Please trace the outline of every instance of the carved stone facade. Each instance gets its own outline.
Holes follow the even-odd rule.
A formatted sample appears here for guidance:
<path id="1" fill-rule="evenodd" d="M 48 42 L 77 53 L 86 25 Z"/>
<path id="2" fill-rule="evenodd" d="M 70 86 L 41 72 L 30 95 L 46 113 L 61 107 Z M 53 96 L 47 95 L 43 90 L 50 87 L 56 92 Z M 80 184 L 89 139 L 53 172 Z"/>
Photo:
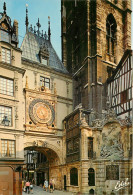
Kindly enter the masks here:
<path id="1" fill-rule="evenodd" d="M 132 133 L 132 123 L 130 122 L 132 115 L 132 102 L 130 106 L 130 101 L 132 101 L 132 95 L 127 95 L 129 91 L 132 93 L 131 74 L 133 59 L 132 61 L 131 40 L 131 1 L 99 0 L 73 1 L 61 0 L 62 16 L 62 60 L 68 71 L 72 72 L 73 78 L 74 108 L 74 112 L 65 118 L 65 124 L 66 144 L 70 145 L 70 149 L 69 151 L 66 145 L 66 157 L 72 156 L 68 161 L 68 171 L 75 167 L 78 171 L 78 185 L 73 186 L 69 180 L 72 177 L 70 173 L 67 173 L 67 190 L 78 192 L 79 191 L 83 194 L 96 194 L 100 195 L 121 194 L 132 194 L 131 186 L 132 178 Z M 80 146 L 78 152 L 80 154 L 78 160 L 73 161 L 76 153 L 73 152 L 74 140 L 73 129 L 75 128 L 80 130 Z M 71 117 L 73 120 L 77 109 L 79 116 L 79 121 L 76 126 L 69 128 L 67 124 L 71 123 Z M 128 177 L 128 185 L 117 191 L 114 186 L 121 182 L 123 183 Z M 109 82 L 112 84 L 109 90 Z M 126 116 L 122 117 L 123 112 Z M 118 110 L 118 104 L 120 108 Z M 115 115 L 119 115 L 119 118 Z"/>
<path id="2" fill-rule="evenodd" d="M 0 40 L 0 77 L 1 81 L 0 86 L 0 117 L 1 121 L 0 126 L 0 170 L 6 165 L 4 168 L 8 173 L 15 174 L 14 179 L 11 183 L 11 190 L 17 189 L 14 193 L 17 195 L 21 193 L 16 186 L 21 187 L 21 167 L 26 180 L 31 179 L 28 174 L 32 170 L 37 185 L 43 184 L 45 177 L 49 180 L 53 179 L 55 183 L 55 188 L 85 194 L 109 195 L 112 194 L 131 194 L 131 189 L 130 185 L 115 192 L 117 182 L 121 182 L 128 178 L 131 185 L 132 157 L 132 124 L 129 117 L 123 119 L 117 118 L 116 114 L 113 109 L 106 105 L 106 97 L 104 94 L 104 89 L 105 81 L 117 64 L 125 50 L 130 47 L 131 22 L 130 17 L 131 12 L 130 7 L 130 1 L 71 1 L 62 0 L 63 40 L 63 61 L 69 71 L 73 73 L 73 79 L 59 59 L 50 41 L 50 25 L 49 28 L 49 35 L 40 35 L 39 30 L 39 20 L 38 23 L 38 32 L 33 31 L 32 27 L 28 28 L 28 19 L 26 15 L 26 34 L 22 43 L 21 50 L 18 48 L 17 33 L 13 31 L 14 39 L 9 43 Z M 112 44 L 111 37 L 106 36 L 106 26 L 108 28 L 107 20 L 115 21 L 114 25 L 117 29 L 114 39 L 118 42 L 108 48 L 107 39 Z M 10 21 L 4 10 L 3 16 L 4 20 L 0 18 L 1 32 L 2 28 L 6 33 L 7 27 L 12 30 Z M 10 61 L 4 61 L 2 56 L 6 50 L 11 51 Z M 43 156 L 43 160 L 37 164 L 37 155 Z M 110 51 L 114 47 L 114 54 L 109 54 L 106 50 Z M 28 165 L 28 154 L 31 154 L 31 161 Z M 3 183 L 2 177 L 0 177 L 0 184 Z M 77 16 L 73 18 L 72 11 Z M 71 3 L 71 10 L 69 10 L 69 3 Z M 6 87 L 9 86 L 4 83 L 10 83 L 10 87 Z M 73 94 L 75 98 L 73 105 Z M 7 124 L 4 122 L 8 122 L 8 126 L 2 124 Z M 26 7 L 26 14 L 28 12 Z"/>
<path id="3" fill-rule="evenodd" d="M 77 123 L 77 128 L 80 132 L 80 142 L 78 152 L 80 154 L 78 159 L 73 158 L 76 153 L 72 153 L 74 146 L 74 142 L 72 142 L 71 147 L 71 153 L 66 145 L 66 157 L 72 155 L 70 159 L 68 158 L 67 160 L 69 171 L 67 174 L 67 189 L 71 191 L 80 192 L 84 194 L 87 194 L 94 190 L 95 194 L 101 195 L 102 194 L 108 194 L 112 193 L 117 194 L 131 194 L 131 177 L 132 163 L 132 159 L 129 153 L 132 147 L 131 143 L 129 140 L 132 133 L 132 126 L 130 122 L 124 126 L 122 124 L 116 116 L 115 112 L 111 109 L 109 109 L 105 116 L 104 120 L 100 120 L 98 122 L 94 120 L 91 127 L 88 126 L 84 115 L 84 109 L 80 109 L 76 110 L 65 118 L 65 124 L 66 129 L 64 130 L 66 135 L 66 144 L 69 145 L 69 140 L 74 140 L 74 134 L 71 135 L 71 129 L 68 128 L 71 118 L 73 118 L 78 114 L 79 117 Z M 69 180 L 72 177 L 69 175 L 72 168 L 77 168 L 78 172 L 78 182 L 79 182 L 77 186 L 72 186 Z M 119 181 L 125 181 L 126 178 L 128 178 L 129 183 L 127 187 L 123 188 L 118 191 L 116 191 L 115 187 Z M 93 174 L 94 176 L 94 182 L 93 179 Z M 67 135 L 69 136 L 67 139 Z M 91 172 L 88 171 L 91 170 Z"/>
<path id="4" fill-rule="evenodd" d="M 63 140 L 63 122 L 62 122 L 66 115 L 72 112 L 72 107 L 73 103 L 72 96 L 72 79 L 68 72 L 64 67 L 57 55 L 50 41 L 47 36 L 43 36 L 32 31 L 28 28 L 23 42 L 21 48 L 18 48 L 18 39 L 14 40 L 15 36 L 18 38 L 18 35 L 11 26 L 11 20 L 6 14 L 6 6 L 4 3 L 4 13 L 1 13 L 0 24 L 0 102 L 0 170 L 2 169 L 11 174 L 13 179 L 10 184 L 8 177 L 3 181 L 0 175 L 0 193 L 4 193 L 3 182 L 7 181 L 7 187 L 6 191 L 10 190 L 10 193 L 15 195 L 22 194 L 22 188 L 21 184 L 22 178 L 22 170 L 24 177 L 30 170 L 34 171 L 35 183 L 40 186 L 40 171 L 44 183 L 44 178 L 54 179 L 56 188 L 61 189 L 62 187 L 62 175 L 65 165 L 65 140 Z M 39 153 L 40 155 L 44 155 L 47 160 L 35 168 L 34 164 L 29 164 L 28 155 L 28 150 L 33 154 Z M 32 160 L 36 160 L 36 156 L 32 156 Z M 32 178 L 26 176 L 25 179 L 30 179 Z M 6 178 L 4 174 L 2 178 Z M 2 37 L 2 32 L 5 35 Z"/>

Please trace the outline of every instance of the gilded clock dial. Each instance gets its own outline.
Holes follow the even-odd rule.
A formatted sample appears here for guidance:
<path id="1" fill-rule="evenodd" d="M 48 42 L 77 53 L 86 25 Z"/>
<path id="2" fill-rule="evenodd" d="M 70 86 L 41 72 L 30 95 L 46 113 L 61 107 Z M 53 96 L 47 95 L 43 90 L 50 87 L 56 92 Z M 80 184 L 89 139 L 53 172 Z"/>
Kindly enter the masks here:
<path id="1" fill-rule="evenodd" d="M 49 121 L 51 117 L 51 111 L 48 105 L 47 105 L 43 103 L 36 103 L 33 108 L 33 112 L 34 116 L 38 119 L 37 120 L 44 123 L 45 121 L 45 123 Z"/>
<path id="2" fill-rule="evenodd" d="M 29 107 L 29 113 L 31 120 L 35 123 L 45 123 L 49 125 L 53 123 L 52 122 L 54 121 L 55 114 L 53 106 L 48 102 L 46 100 L 40 99 L 34 99 L 31 103 Z"/>

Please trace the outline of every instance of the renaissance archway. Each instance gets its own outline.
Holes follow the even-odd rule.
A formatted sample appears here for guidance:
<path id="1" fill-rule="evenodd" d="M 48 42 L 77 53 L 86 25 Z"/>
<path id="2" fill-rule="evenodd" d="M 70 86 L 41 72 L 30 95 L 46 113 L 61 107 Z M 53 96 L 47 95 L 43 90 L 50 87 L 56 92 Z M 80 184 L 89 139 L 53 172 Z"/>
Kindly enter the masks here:
<path id="1" fill-rule="evenodd" d="M 48 142 L 40 140 L 36 140 L 32 142 L 25 142 L 25 146 L 24 149 L 26 165 L 23 169 L 23 178 L 28 179 L 32 181 L 34 178 L 35 183 L 38 185 L 43 185 L 44 181 L 44 179 L 47 179 L 49 181 L 52 179 L 57 189 L 61 188 L 61 174 L 60 170 L 61 160 L 61 151 L 59 148 L 52 144 Z"/>

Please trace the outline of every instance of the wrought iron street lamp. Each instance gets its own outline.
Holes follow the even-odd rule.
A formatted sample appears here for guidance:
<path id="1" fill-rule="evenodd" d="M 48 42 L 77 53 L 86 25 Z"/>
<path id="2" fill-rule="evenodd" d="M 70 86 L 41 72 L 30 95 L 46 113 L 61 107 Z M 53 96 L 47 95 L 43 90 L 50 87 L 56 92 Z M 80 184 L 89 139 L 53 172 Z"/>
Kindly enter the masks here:
<path id="1" fill-rule="evenodd" d="M 10 121 L 6 115 L 5 115 L 2 121 L 2 124 L 4 124 L 4 126 L 9 126 Z"/>

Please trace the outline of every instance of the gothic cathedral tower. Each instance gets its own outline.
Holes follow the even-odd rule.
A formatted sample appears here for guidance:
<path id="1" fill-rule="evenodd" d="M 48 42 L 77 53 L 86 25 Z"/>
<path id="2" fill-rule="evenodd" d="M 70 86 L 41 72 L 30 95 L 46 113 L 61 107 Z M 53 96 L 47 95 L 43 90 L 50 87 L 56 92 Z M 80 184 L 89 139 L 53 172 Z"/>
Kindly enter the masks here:
<path id="1" fill-rule="evenodd" d="M 83 108 L 90 110 L 94 110 L 100 114 L 104 108 L 105 110 L 106 102 L 106 82 L 107 78 L 111 76 L 113 71 L 116 67 L 124 53 L 127 49 L 131 49 L 131 0 L 126 1 L 124 0 L 69 0 L 61 0 L 62 16 L 62 59 L 64 64 L 69 72 L 72 73 L 74 81 L 74 88 L 73 92 L 74 96 L 74 107 L 82 103 Z"/>

